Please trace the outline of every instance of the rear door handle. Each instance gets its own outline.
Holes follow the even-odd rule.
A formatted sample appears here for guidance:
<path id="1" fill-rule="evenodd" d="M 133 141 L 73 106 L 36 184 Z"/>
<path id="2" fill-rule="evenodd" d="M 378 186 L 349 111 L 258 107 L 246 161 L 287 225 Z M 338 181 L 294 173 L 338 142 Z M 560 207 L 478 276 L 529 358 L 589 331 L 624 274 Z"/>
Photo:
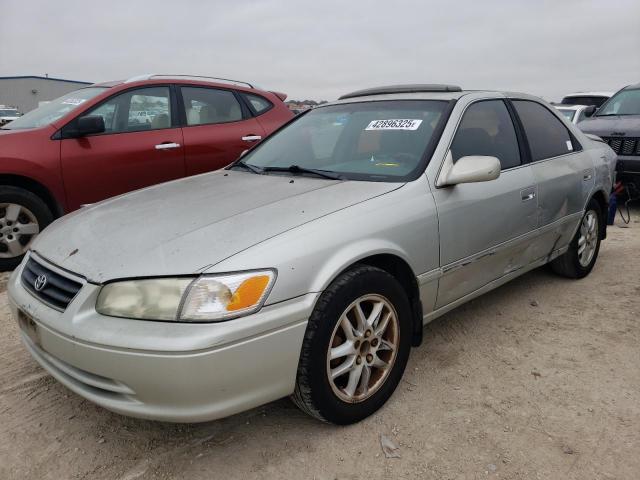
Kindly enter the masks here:
<path id="1" fill-rule="evenodd" d="M 165 150 L 179 148 L 181 145 L 179 143 L 171 142 L 163 142 L 163 143 L 155 145 L 155 149 L 158 150 Z"/>
<path id="2" fill-rule="evenodd" d="M 259 135 L 250 134 L 250 135 L 243 136 L 241 139 L 244 141 L 249 142 L 253 142 L 258 141 L 262 139 L 263 138 Z"/>

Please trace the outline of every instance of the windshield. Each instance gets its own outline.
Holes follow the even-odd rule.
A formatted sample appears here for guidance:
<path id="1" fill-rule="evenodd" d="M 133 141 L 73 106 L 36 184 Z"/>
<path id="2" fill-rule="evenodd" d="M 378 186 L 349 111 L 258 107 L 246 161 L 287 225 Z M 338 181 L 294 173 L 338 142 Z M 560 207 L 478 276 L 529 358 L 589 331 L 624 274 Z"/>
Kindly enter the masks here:
<path id="1" fill-rule="evenodd" d="M 59 119 L 78 106 L 105 91 L 105 87 L 91 87 L 81 89 L 71 92 L 27 113 L 4 127 L 4 129 L 26 129 L 40 127 L 51 123 Z"/>
<path id="2" fill-rule="evenodd" d="M 616 94 L 597 112 L 596 116 L 617 115 L 640 115 L 640 89 L 626 89 L 621 91 Z"/>
<path id="3" fill-rule="evenodd" d="M 558 109 L 563 116 L 570 121 L 572 121 L 575 115 L 575 110 L 567 109 Z"/>
<path id="4" fill-rule="evenodd" d="M 292 166 L 335 173 L 346 179 L 381 181 L 406 181 L 422 167 L 422 158 L 437 126 L 443 120 L 443 113 L 448 105 L 446 101 L 421 101 L 382 101 L 344 104 L 317 108 L 302 116 L 243 157 L 243 162 L 261 169 L 266 167 L 287 168 Z"/>

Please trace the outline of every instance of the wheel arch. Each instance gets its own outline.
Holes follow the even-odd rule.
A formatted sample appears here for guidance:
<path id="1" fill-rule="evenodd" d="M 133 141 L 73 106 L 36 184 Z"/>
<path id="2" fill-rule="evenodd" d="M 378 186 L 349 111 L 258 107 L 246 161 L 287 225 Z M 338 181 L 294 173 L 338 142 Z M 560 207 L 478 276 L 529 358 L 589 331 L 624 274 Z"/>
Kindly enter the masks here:
<path id="1" fill-rule="evenodd" d="M 422 343 L 423 325 L 423 317 L 418 284 L 417 279 L 411 267 L 404 259 L 397 255 L 389 253 L 380 253 L 361 258 L 349 265 L 337 274 L 332 281 L 346 271 L 354 267 L 355 265 L 362 264 L 378 268 L 385 271 L 394 277 L 402 286 L 407 294 L 410 304 L 412 312 L 412 346 L 418 346 Z"/>
<path id="2" fill-rule="evenodd" d="M 49 189 L 39 182 L 31 178 L 25 176 L 13 174 L 0 174 L 0 186 L 11 186 L 20 188 L 29 191 L 42 199 L 50 210 L 55 218 L 64 215 L 64 210 L 61 204 L 56 199 Z"/>
<path id="3" fill-rule="evenodd" d="M 590 200 L 595 200 L 600 205 L 601 211 L 601 216 L 600 220 L 599 231 L 600 239 L 602 240 L 606 238 L 606 232 L 609 202 L 607 196 L 603 190 L 598 190 L 591 196 Z"/>

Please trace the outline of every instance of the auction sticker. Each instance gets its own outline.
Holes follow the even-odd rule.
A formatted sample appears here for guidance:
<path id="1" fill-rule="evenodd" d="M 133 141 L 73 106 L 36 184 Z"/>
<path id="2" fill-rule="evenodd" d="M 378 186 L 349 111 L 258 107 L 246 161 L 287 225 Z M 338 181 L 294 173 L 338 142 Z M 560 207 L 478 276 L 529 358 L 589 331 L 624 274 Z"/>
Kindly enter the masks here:
<path id="1" fill-rule="evenodd" d="M 375 120 L 371 121 L 365 129 L 366 131 L 375 130 L 417 130 L 422 123 L 422 119 L 385 119 L 383 120 Z"/>

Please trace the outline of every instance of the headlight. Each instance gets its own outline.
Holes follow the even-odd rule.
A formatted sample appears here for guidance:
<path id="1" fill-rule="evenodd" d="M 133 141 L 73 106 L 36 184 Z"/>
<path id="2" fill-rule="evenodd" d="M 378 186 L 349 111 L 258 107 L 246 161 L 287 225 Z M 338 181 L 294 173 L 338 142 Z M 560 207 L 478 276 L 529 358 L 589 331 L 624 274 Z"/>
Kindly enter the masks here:
<path id="1" fill-rule="evenodd" d="M 196 278 L 167 278 L 149 279 L 115 282 L 104 286 L 99 294 L 95 310 L 104 315 L 138 319 L 195 322 L 221 321 L 253 313 L 262 307 L 275 280 L 275 271 L 270 270 L 218 275 L 206 275 Z"/>

